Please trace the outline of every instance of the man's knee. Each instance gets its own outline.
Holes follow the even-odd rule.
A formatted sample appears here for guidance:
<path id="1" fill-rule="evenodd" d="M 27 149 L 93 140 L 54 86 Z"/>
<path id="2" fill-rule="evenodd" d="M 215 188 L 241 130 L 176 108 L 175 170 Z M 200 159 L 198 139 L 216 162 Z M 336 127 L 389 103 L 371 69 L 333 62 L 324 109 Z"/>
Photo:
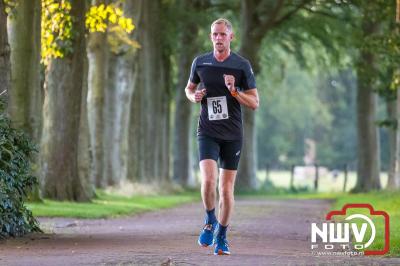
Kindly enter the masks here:
<path id="1" fill-rule="evenodd" d="M 233 195 L 233 188 L 232 184 L 224 184 L 219 186 L 219 194 L 221 199 L 225 200 L 230 199 Z"/>
<path id="2" fill-rule="evenodd" d="M 215 190 L 216 182 L 215 178 L 211 177 L 213 176 L 203 176 L 203 184 L 207 187 L 214 187 Z"/>

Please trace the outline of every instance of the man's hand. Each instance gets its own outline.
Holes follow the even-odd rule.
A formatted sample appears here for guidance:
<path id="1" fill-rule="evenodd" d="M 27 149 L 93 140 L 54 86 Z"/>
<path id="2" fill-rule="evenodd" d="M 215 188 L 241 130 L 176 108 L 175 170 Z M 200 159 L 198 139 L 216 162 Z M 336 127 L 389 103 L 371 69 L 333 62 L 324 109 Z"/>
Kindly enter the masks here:
<path id="1" fill-rule="evenodd" d="M 194 99 L 196 103 L 200 102 L 206 94 L 206 89 L 201 89 L 203 90 L 196 90 L 194 94 Z"/>
<path id="2" fill-rule="evenodd" d="M 232 90 L 235 90 L 235 77 L 233 75 L 229 75 L 225 74 L 223 75 L 226 87 L 232 92 Z"/>
<path id="3" fill-rule="evenodd" d="M 193 83 L 189 80 L 188 79 L 188 83 L 185 89 L 185 93 L 187 98 L 192 102 L 197 103 L 201 101 L 206 94 L 206 89 L 204 88 L 200 90 L 197 90 L 198 86 L 198 84 Z"/>

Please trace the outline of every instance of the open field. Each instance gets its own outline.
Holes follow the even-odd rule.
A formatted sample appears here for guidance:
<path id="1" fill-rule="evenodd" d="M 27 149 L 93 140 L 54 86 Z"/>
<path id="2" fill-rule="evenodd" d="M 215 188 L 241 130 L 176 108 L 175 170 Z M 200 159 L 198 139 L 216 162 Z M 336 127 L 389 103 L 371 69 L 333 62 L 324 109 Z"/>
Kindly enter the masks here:
<path id="1" fill-rule="evenodd" d="M 318 192 L 342 192 L 345 177 L 342 171 L 334 178 L 332 173 L 330 172 L 320 174 L 319 181 Z M 290 188 L 290 179 L 291 175 L 290 171 L 271 171 L 269 174 L 269 180 L 277 187 L 286 188 Z M 299 188 L 306 187 L 310 190 L 313 190 L 314 186 L 314 182 L 315 174 L 300 176 L 298 175 L 294 177 L 294 187 Z M 356 172 L 352 171 L 348 173 L 348 178 L 346 187 L 346 191 L 350 191 L 354 187 L 356 183 Z M 259 170 L 257 174 L 260 185 L 264 183 L 266 178 L 266 171 Z M 386 187 L 387 181 L 387 173 L 383 172 L 380 175 L 382 187 Z"/>

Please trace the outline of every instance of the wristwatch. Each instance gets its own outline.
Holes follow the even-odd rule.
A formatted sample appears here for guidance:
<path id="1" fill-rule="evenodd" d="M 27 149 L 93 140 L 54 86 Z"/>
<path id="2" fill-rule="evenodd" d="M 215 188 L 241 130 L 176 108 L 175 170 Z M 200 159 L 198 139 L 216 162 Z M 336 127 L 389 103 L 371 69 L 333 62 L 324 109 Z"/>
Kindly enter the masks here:
<path id="1" fill-rule="evenodd" d="M 231 90 L 231 94 L 234 98 L 235 97 L 239 94 L 239 87 L 235 87 L 234 90 Z"/>

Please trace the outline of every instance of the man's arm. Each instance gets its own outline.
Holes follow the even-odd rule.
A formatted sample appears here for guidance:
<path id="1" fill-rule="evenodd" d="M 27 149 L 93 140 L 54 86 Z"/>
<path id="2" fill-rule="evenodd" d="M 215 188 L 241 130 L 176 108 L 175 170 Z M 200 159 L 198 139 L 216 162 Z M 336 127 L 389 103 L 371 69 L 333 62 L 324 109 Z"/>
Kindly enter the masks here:
<path id="1" fill-rule="evenodd" d="M 237 91 L 237 94 L 238 95 L 234 96 L 238 101 L 239 103 L 248 107 L 252 109 L 252 110 L 256 110 L 258 108 L 259 104 L 259 98 L 258 93 L 256 88 L 252 88 L 254 89 L 251 89 L 243 91 Z"/>
<path id="2" fill-rule="evenodd" d="M 244 91 L 238 91 L 235 86 L 235 76 L 231 75 L 224 74 L 224 78 L 225 84 L 227 88 L 231 93 L 233 97 L 234 97 L 238 100 L 240 104 L 244 105 L 254 110 L 258 108 L 259 104 L 259 100 L 258 93 L 256 88 L 249 89 Z"/>
<path id="3" fill-rule="evenodd" d="M 185 89 L 186 96 L 191 102 L 196 103 L 200 102 L 205 95 L 206 93 L 206 89 L 203 89 L 199 91 L 195 89 L 197 89 L 198 84 L 193 83 L 189 80 L 187 85 Z"/>

